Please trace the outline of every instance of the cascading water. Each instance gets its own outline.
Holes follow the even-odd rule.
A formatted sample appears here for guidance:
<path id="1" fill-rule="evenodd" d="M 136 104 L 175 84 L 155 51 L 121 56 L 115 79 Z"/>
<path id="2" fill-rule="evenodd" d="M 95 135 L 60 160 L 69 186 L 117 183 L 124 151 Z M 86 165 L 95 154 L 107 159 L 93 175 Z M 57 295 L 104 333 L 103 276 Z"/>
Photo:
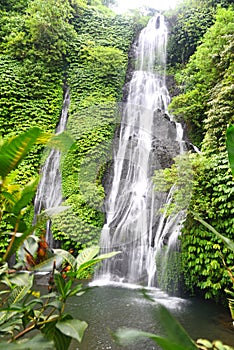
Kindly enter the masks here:
<path id="1" fill-rule="evenodd" d="M 62 183 L 60 171 L 60 151 L 57 149 L 52 149 L 49 154 L 43 167 L 41 171 L 41 177 L 39 185 L 37 191 L 34 203 L 34 221 L 36 221 L 36 216 L 43 210 L 59 206 L 62 202 L 62 198 L 61 185 Z M 62 133 L 66 127 L 68 116 L 68 112 L 70 101 L 70 95 L 68 87 L 65 91 L 63 105 L 60 120 L 58 125 L 56 129 L 56 134 Z M 54 241 L 50 230 L 51 226 L 51 220 L 47 220 L 46 233 L 45 238 L 50 247 L 54 247 Z"/>
<path id="2" fill-rule="evenodd" d="M 171 165 L 174 157 L 185 149 L 182 139 L 181 128 L 168 114 L 167 109 L 170 100 L 165 81 L 167 30 L 162 14 L 158 14 L 149 21 L 147 26 L 140 34 L 136 48 L 136 69 L 130 82 L 128 99 L 124 108 L 119 133 L 118 145 L 114 151 L 114 165 L 112 186 L 109 192 L 106 202 L 106 223 L 102 231 L 100 244 L 104 251 L 115 250 L 119 249 L 122 253 L 113 258 L 104 262 L 97 276 L 107 279 L 135 283 L 145 283 L 149 285 L 154 285 L 155 273 L 155 260 L 156 244 L 162 241 L 162 237 L 165 233 L 165 225 L 157 212 L 167 200 L 167 196 L 162 194 L 158 195 L 154 192 L 152 177 L 155 169 L 160 169 Z M 173 226 L 179 226 L 174 221 Z"/>

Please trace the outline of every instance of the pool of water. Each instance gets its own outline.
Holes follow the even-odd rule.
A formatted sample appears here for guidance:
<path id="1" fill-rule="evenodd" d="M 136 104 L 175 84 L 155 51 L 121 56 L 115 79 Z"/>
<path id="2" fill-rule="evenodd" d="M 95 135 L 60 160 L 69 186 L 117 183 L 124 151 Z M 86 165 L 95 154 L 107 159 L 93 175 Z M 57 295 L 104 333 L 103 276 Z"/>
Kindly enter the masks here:
<path id="1" fill-rule="evenodd" d="M 157 334 L 162 334 L 162 329 L 158 317 L 157 305 L 160 303 L 167 307 L 170 311 L 180 322 L 193 339 L 204 338 L 212 340 L 219 339 L 225 343 L 234 346 L 234 329 L 231 328 L 231 319 L 227 310 L 215 304 L 195 298 L 193 299 L 185 299 L 167 296 L 167 294 L 158 289 L 145 289 L 151 300 L 145 298 L 142 289 L 138 286 L 116 284 L 114 285 L 93 287 L 86 293 L 80 297 L 74 297 L 68 302 L 67 309 L 74 317 L 86 321 L 89 325 L 81 345 L 73 341 L 70 350 L 118 350 L 122 349 L 135 350 L 147 350 L 160 349 L 157 345 L 150 340 L 145 340 L 123 348 L 117 345 L 110 334 L 119 328 L 128 327 L 151 332 Z"/>

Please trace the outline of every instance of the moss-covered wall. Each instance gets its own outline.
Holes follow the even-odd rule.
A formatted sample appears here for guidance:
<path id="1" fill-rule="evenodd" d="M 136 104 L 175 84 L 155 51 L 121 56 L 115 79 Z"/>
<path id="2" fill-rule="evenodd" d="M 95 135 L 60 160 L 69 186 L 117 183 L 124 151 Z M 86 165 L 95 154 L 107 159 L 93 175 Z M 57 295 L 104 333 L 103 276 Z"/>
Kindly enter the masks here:
<path id="1" fill-rule="evenodd" d="M 9 0 L 0 7 L 1 16 L 0 65 L 0 131 L 3 136 L 9 137 L 36 125 L 48 132 L 54 132 L 60 116 L 63 102 L 63 84 L 69 85 L 71 97 L 69 112 L 68 132 L 73 136 L 74 144 L 63 158 L 63 193 L 65 204 L 70 206 L 69 210 L 54 222 L 54 234 L 67 249 L 71 247 L 80 248 L 98 242 L 100 231 L 104 221 L 103 205 L 104 191 L 102 184 L 102 177 L 110 157 L 113 134 L 117 124 L 118 104 L 121 100 L 128 60 L 128 52 L 137 28 L 137 22 L 130 18 L 117 15 L 99 3 L 98 6 L 88 6 L 85 1 L 52 0 L 22 1 L 16 6 Z M 21 165 L 14 180 L 23 185 L 39 172 L 42 164 L 41 156 L 44 149 L 38 145 Z M 33 209 L 32 207 L 28 220 L 32 219 Z M 3 221 L 2 228 L 6 228 Z"/>

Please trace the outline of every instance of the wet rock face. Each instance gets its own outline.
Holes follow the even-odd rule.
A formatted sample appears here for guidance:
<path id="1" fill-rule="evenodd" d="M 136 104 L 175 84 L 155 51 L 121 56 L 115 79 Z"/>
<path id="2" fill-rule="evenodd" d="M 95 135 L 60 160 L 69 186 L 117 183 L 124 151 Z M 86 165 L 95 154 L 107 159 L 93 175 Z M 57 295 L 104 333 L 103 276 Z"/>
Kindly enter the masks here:
<path id="1" fill-rule="evenodd" d="M 170 120 L 169 116 L 162 111 L 156 110 L 154 117 L 154 132 L 155 136 L 152 141 L 151 164 L 151 171 L 152 175 L 155 169 L 163 169 L 169 167 L 173 164 L 173 160 L 179 153 L 179 144 L 177 140 L 177 136 L 176 125 L 173 121 Z"/>
<path id="2" fill-rule="evenodd" d="M 171 97 L 172 98 L 180 94 L 181 93 L 180 89 L 177 84 L 176 85 L 175 79 L 173 75 L 167 75 L 166 78 L 166 83 L 169 94 Z"/>
<path id="3" fill-rule="evenodd" d="M 135 69 L 136 51 L 136 50 L 138 39 L 136 39 L 136 41 L 132 44 L 128 54 L 128 66 L 126 74 L 125 81 L 122 91 L 123 95 L 122 102 L 125 103 L 127 102 L 129 91 L 129 85 L 133 75 Z M 139 37 L 139 32 L 137 36 Z"/>

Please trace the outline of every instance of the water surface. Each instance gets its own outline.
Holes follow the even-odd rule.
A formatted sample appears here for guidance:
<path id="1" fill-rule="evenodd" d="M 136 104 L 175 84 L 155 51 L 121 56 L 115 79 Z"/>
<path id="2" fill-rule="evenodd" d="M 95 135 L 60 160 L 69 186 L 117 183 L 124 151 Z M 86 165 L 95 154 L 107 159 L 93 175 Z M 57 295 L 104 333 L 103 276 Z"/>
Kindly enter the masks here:
<path id="1" fill-rule="evenodd" d="M 86 321 L 89 325 L 84 337 L 83 344 L 73 343 L 70 350 L 99 350 L 108 349 L 117 350 L 121 349 L 136 350 L 147 350 L 160 349 L 150 340 L 145 340 L 123 348 L 114 343 L 110 333 L 121 327 L 135 328 L 161 335 L 163 331 L 158 319 L 157 305 L 160 303 L 166 306 L 171 312 L 183 325 L 193 339 L 204 338 L 212 340 L 219 339 L 229 345 L 234 345 L 234 331 L 226 326 L 231 323 L 228 311 L 219 306 L 212 303 L 195 298 L 193 299 L 186 299 L 170 297 L 160 290 L 151 288 L 146 290 L 149 295 L 155 301 L 150 301 L 143 296 L 142 289 L 138 287 L 130 285 L 124 288 L 119 286 L 110 285 L 91 288 L 87 293 L 80 297 L 76 297 L 70 300 L 68 304 L 68 310 L 75 317 Z"/>

